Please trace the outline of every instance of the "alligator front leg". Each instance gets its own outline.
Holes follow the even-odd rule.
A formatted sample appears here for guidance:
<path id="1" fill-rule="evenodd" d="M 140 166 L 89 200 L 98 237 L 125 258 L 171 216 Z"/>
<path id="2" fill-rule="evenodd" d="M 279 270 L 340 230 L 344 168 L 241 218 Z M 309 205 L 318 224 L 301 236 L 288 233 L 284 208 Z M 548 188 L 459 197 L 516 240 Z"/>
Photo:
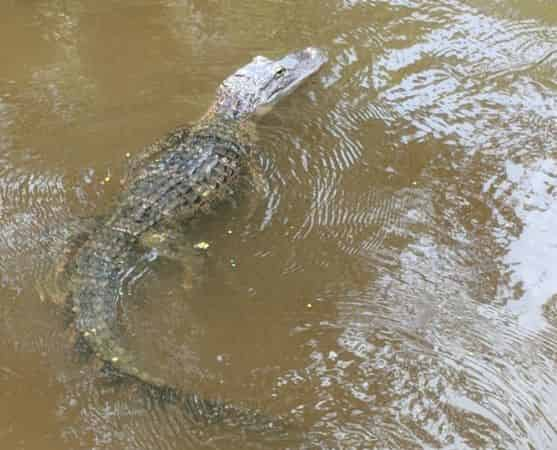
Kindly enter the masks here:
<path id="1" fill-rule="evenodd" d="M 242 192 L 246 192 L 249 194 L 242 195 L 242 200 L 246 202 L 246 218 L 251 222 L 259 208 L 264 204 L 264 200 L 270 196 L 270 184 L 265 176 L 264 171 L 260 164 L 254 158 L 250 158 L 246 164 L 246 172 L 242 181 L 246 185 Z"/>

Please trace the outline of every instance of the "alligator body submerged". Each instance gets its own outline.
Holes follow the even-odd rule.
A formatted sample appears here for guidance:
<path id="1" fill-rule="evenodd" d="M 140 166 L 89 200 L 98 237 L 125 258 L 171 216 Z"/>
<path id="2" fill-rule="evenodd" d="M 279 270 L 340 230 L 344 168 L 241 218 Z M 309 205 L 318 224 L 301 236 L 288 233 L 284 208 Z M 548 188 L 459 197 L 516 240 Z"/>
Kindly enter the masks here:
<path id="1" fill-rule="evenodd" d="M 117 335 L 118 303 L 126 278 L 138 263 L 141 253 L 137 251 L 143 236 L 175 221 L 184 221 L 204 213 L 207 208 L 230 196 L 237 185 L 243 167 L 252 149 L 249 122 L 257 115 L 289 93 L 324 64 L 326 57 L 319 49 L 308 48 L 274 60 L 259 56 L 227 78 L 218 88 L 215 102 L 203 118 L 189 130 L 179 130 L 156 144 L 156 154 L 135 173 L 120 196 L 110 216 L 102 222 L 75 253 L 71 278 L 73 308 L 76 327 L 82 339 L 99 359 L 121 375 L 130 377 L 176 401 L 204 420 L 219 420 L 228 407 L 224 403 L 204 400 L 193 393 L 187 393 L 166 383 L 164 379 L 146 370 L 139 357 L 123 347 Z"/>

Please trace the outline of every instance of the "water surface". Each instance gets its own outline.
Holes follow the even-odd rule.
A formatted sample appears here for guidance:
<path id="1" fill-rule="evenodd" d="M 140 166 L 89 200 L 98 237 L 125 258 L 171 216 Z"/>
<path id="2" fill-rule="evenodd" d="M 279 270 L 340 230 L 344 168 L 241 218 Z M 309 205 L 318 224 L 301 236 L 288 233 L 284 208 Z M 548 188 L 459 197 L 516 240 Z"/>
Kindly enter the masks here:
<path id="1" fill-rule="evenodd" d="M 14 449 L 358 448 L 390 449 L 554 449 L 557 443 L 557 240 L 554 231 L 557 226 L 557 7 L 549 0 L 324 1 L 258 1 L 136 0 L 95 2 L 68 0 L 6 1 L 0 8 L 0 216 L 0 447 Z M 177 410 L 153 405 L 126 384 L 116 383 L 77 351 L 51 274 L 70 240 L 90 217 L 105 215 L 119 191 L 126 159 L 176 125 L 193 122 L 207 110 L 218 82 L 255 55 L 277 56 L 310 45 L 322 47 L 330 57 L 322 71 L 260 121 L 257 163 L 268 184 L 266 193 L 248 192 L 191 231 L 194 237 L 212 244 L 207 259 L 192 273 L 179 265 L 157 260 L 128 287 L 122 306 L 122 324 L 128 344 L 145 357 L 152 369 L 180 386 L 293 419 L 303 432 L 290 438 L 195 426 Z"/>

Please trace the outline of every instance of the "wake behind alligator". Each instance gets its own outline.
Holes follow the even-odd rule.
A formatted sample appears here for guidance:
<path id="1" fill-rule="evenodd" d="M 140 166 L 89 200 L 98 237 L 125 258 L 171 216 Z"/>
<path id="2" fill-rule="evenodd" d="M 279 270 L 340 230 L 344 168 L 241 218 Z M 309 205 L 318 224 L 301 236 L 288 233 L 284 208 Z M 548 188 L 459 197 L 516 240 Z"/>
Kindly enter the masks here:
<path id="1" fill-rule="evenodd" d="M 145 235 L 173 222 L 191 219 L 229 197 L 237 186 L 241 172 L 252 150 L 252 128 L 249 124 L 255 115 L 265 112 L 276 102 L 288 94 L 324 64 L 326 57 L 319 49 L 308 48 L 276 60 L 269 59 L 259 56 L 227 78 L 218 88 L 215 102 L 204 117 L 190 130 L 178 130 L 151 147 L 152 158 L 137 170 L 119 199 L 113 212 L 75 253 L 71 278 L 73 307 L 78 332 L 97 357 L 121 375 L 131 377 L 150 389 L 181 406 L 196 419 L 208 422 L 223 421 L 232 416 L 235 420 L 251 422 L 253 426 L 266 422 L 261 414 L 243 410 L 218 401 L 206 400 L 168 384 L 165 380 L 145 369 L 140 358 L 123 347 L 117 338 L 118 302 L 125 278 L 137 263 L 140 256 L 137 247 Z"/>

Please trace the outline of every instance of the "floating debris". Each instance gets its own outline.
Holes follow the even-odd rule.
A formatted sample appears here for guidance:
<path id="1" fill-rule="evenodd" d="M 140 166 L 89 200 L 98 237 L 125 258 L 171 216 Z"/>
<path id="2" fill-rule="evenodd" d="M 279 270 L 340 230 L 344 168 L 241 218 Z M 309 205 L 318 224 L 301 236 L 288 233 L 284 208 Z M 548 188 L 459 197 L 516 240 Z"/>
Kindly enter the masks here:
<path id="1" fill-rule="evenodd" d="M 228 235 L 232 235 L 233 233 L 234 232 L 230 229 L 228 229 L 227 232 Z"/>
<path id="2" fill-rule="evenodd" d="M 309 303 L 306 305 L 308 309 L 310 309 L 314 306 L 310 303 Z"/>
<path id="3" fill-rule="evenodd" d="M 150 246 L 155 246 L 158 244 L 164 243 L 167 239 L 168 237 L 166 234 L 162 233 L 153 232 L 143 237 L 143 242 Z"/>
<path id="4" fill-rule="evenodd" d="M 130 158 L 131 156 L 132 155 L 128 152 L 125 154 L 126 158 Z"/>
<path id="5" fill-rule="evenodd" d="M 193 245 L 194 248 L 196 249 L 203 250 L 207 250 L 210 246 L 210 244 L 204 240 Z"/>

